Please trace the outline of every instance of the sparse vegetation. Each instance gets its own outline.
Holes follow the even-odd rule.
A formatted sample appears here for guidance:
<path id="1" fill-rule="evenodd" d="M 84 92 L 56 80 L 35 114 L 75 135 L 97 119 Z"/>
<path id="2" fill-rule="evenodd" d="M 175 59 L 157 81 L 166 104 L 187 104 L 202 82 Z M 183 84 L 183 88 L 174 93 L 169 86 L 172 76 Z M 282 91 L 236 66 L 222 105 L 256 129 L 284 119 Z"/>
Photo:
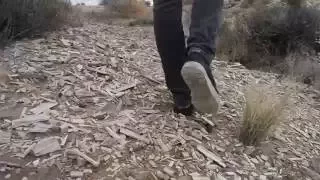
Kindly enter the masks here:
<path id="1" fill-rule="evenodd" d="M 241 8 L 237 7 L 227 18 L 222 27 L 220 39 L 218 43 L 217 55 L 221 59 L 239 62 L 250 68 L 255 68 L 267 70 L 272 70 L 280 73 L 289 74 L 291 70 L 287 64 L 288 56 L 294 54 L 305 56 L 312 56 L 320 51 L 320 45 L 317 40 L 320 36 L 320 10 L 311 5 L 312 3 L 299 0 L 285 0 L 281 1 L 261 0 L 247 0 L 242 4 Z"/>
<path id="2" fill-rule="evenodd" d="M 146 17 L 149 13 L 148 6 L 143 2 L 145 1 L 131 0 L 102 0 L 100 4 L 104 5 L 107 7 L 107 11 L 111 11 L 115 16 L 123 18 L 137 18 Z"/>
<path id="3" fill-rule="evenodd" d="M 135 20 L 134 20 L 130 22 L 129 21 L 129 26 L 144 26 L 153 25 L 153 20 L 151 19 L 137 19 Z"/>
<path id="4" fill-rule="evenodd" d="M 54 29 L 58 27 L 66 21 L 66 15 L 71 9 L 69 0 L 4 0 L 0 0 L 0 42 L 4 42 L 12 39 L 19 38 L 32 35 L 41 33 L 48 30 Z"/>
<path id="5" fill-rule="evenodd" d="M 275 93 L 270 93 L 270 90 L 266 88 L 256 87 L 253 86 L 247 89 L 246 96 L 246 101 L 243 118 L 243 123 L 240 132 L 240 140 L 243 144 L 248 145 L 256 145 L 266 138 L 271 129 L 278 126 L 283 119 L 283 115 L 282 117 L 284 111 L 287 106 L 288 100 L 288 95 L 283 95 L 282 97 L 278 97 Z"/>

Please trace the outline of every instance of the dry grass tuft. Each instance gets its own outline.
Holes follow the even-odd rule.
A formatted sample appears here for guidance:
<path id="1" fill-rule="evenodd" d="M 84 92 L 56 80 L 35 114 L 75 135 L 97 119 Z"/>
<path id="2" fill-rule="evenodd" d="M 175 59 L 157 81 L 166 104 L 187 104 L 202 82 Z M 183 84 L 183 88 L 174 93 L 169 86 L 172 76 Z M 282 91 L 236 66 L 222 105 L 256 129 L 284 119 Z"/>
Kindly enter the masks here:
<path id="1" fill-rule="evenodd" d="M 0 1 L 0 41 L 4 41 L 23 37 L 41 33 L 45 31 L 54 29 L 65 23 L 68 14 L 71 9 L 71 3 L 67 0 L 23 0 L 25 1 L 17 0 L 12 0 L 8 1 Z"/>
<path id="2" fill-rule="evenodd" d="M 11 40 L 16 38 L 20 38 L 37 34 L 60 27 L 60 25 L 64 24 L 67 19 L 67 15 L 71 9 L 71 3 L 67 0 L 4 0 L 0 2 L 0 42 Z"/>
<path id="3" fill-rule="evenodd" d="M 266 138 L 271 129 L 276 127 L 283 119 L 283 113 L 286 108 L 288 104 L 288 95 L 283 95 L 282 97 L 278 97 L 275 93 L 271 93 L 267 88 L 263 88 L 249 87 L 246 93 L 246 104 L 244 113 L 243 118 L 243 123 L 240 131 L 240 135 L 239 139 L 245 145 L 257 145 Z"/>

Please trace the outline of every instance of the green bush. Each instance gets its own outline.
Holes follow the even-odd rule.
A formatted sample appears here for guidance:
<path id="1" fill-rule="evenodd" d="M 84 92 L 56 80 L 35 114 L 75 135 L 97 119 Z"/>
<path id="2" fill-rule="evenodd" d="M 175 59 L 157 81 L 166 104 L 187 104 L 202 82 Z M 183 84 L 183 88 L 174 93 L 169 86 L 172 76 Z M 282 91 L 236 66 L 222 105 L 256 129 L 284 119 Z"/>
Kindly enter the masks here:
<path id="1" fill-rule="evenodd" d="M 5 42 L 13 39 L 20 38 L 40 33 L 57 28 L 66 21 L 66 16 L 70 9 L 71 11 L 71 5 L 69 0 L 0 0 L 0 42 Z"/>

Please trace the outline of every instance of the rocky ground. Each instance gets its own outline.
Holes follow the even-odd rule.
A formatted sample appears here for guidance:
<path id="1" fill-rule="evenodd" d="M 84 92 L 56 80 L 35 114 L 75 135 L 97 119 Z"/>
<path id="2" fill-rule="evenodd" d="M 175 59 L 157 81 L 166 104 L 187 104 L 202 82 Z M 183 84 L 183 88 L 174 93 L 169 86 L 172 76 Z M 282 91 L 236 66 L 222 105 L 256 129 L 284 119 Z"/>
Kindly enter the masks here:
<path id="1" fill-rule="evenodd" d="M 213 69 L 221 92 L 222 106 L 217 117 L 197 114 L 193 117 L 183 117 L 172 112 L 170 95 L 166 88 L 159 58 L 155 45 L 152 27 L 129 27 L 125 25 L 110 25 L 99 23 L 93 23 L 80 27 L 70 28 L 50 34 L 41 39 L 19 41 L 4 49 L 0 54 L 2 70 L 0 76 L 0 179 L 37 180 L 75 179 L 80 180 L 107 180 L 111 179 L 124 180 L 145 180 L 168 179 L 190 180 L 229 179 L 233 180 L 276 179 L 320 179 L 320 166 L 319 162 L 320 152 L 320 94 L 318 90 L 274 74 L 247 70 L 243 66 L 219 61 L 213 61 Z M 266 85 L 280 94 L 290 91 L 291 106 L 287 110 L 287 114 L 281 126 L 265 141 L 259 147 L 245 147 L 238 139 L 243 109 L 245 88 L 252 83 Z"/>

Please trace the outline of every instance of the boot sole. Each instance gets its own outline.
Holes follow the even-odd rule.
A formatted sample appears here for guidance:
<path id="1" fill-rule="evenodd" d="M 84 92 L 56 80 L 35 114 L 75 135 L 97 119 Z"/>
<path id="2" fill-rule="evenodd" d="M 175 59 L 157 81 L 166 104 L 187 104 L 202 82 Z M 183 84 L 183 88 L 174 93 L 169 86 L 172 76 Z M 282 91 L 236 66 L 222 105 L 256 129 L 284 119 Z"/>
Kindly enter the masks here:
<path id="1" fill-rule="evenodd" d="M 184 80 L 190 89 L 191 90 L 192 102 L 196 109 L 204 113 L 210 113 L 214 115 L 216 115 L 219 108 L 219 102 L 218 95 L 209 78 L 203 66 L 199 63 L 191 61 L 192 62 L 186 62 L 181 71 L 182 76 Z"/>

